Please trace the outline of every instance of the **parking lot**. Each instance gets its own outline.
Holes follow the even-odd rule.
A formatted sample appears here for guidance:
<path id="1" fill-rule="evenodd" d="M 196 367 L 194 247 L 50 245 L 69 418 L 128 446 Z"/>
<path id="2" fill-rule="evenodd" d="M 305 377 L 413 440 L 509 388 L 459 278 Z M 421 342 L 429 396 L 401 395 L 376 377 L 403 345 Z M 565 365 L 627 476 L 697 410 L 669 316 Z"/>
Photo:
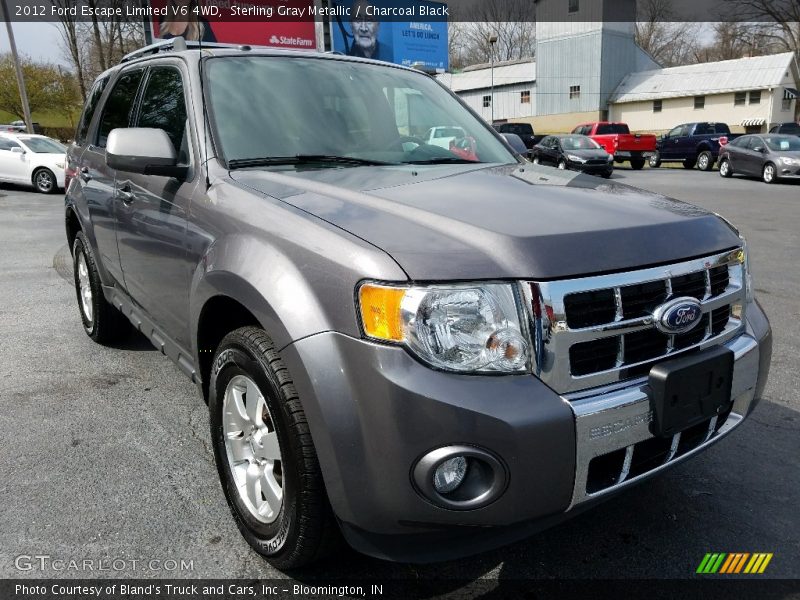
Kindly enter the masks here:
<path id="1" fill-rule="evenodd" d="M 284 577 L 251 551 L 235 527 L 219 485 L 208 436 L 208 412 L 194 385 L 141 337 L 134 336 L 116 349 L 97 346 L 84 334 L 79 320 L 63 226 L 63 199 L 5 186 L 0 189 L 0 450 L 0 577 Z M 757 180 L 723 179 L 714 172 L 619 168 L 612 179 L 692 202 L 721 214 L 739 226 L 750 244 L 752 271 L 758 297 L 772 321 L 775 342 L 771 375 L 765 398 L 754 415 L 733 434 L 697 458 L 578 517 L 520 543 L 478 556 L 445 564 L 423 566 L 387 563 L 346 551 L 319 567 L 314 576 L 351 581 L 358 578 L 391 579 L 690 578 L 706 552 L 774 552 L 767 577 L 800 578 L 800 521 L 797 517 L 800 477 L 797 462 L 800 413 L 800 184 L 766 185 Z M 120 559 L 126 567 L 105 572 L 34 567 L 20 570 L 19 556 L 47 555 L 62 560 Z"/>

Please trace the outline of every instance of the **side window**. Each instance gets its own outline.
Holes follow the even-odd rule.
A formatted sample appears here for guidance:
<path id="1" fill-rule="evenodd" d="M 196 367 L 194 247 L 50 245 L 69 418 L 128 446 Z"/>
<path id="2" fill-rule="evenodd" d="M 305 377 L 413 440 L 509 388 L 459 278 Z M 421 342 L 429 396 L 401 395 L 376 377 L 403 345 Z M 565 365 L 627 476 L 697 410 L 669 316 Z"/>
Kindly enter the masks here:
<path id="1" fill-rule="evenodd" d="M 694 135 L 707 135 L 713 133 L 713 127 L 708 124 L 704 123 L 696 124 Z"/>
<path id="2" fill-rule="evenodd" d="M 123 74 L 117 82 L 107 99 L 104 107 L 97 138 L 97 146 L 105 148 L 109 133 L 116 128 L 124 128 L 129 126 L 131 114 L 139 84 L 144 71 L 138 70 Z"/>
<path id="3" fill-rule="evenodd" d="M 6 138 L 0 138 L 0 150 L 4 150 L 9 151 L 13 148 L 20 148 L 20 145 L 14 141 Z"/>
<path id="4" fill-rule="evenodd" d="M 728 125 L 724 123 L 716 123 L 715 126 L 715 132 L 718 134 L 730 134 L 730 131 Z"/>
<path id="5" fill-rule="evenodd" d="M 91 121 L 97 106 L 99 100 L 110 77 L 105 77 L 95 82 L 88 97 L 76 131 L 75 142 L 79 146 L 85 143 Z"/>
<path id="6" fill-rule="evenodd" d="M 186 125 L 187 115 L 182 78 L 180 72 L 175 67 L 155 67 L 151 70 L 142 96 L 137 125 L 139 127 L 156 128 L 164 130 L 172 142 L 181 164 L 188 163 L 188 141 L 186 137 Z"/>

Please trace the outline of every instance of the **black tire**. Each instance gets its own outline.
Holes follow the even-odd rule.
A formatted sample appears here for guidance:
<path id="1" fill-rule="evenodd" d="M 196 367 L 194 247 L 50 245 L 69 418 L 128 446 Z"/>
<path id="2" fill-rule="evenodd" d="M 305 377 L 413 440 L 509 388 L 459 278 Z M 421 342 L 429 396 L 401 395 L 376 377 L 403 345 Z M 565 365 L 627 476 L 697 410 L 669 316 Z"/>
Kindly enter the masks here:
<path id="1" fill-rule="evenodd" d="M 329 554 L 336 548 L 339 538 L 338 528 L 328 501 L 317 456 L 303 408 L 289 373 L 267 332 L 255 327 L 243 327 L 225 336 L 216 351 L 211 373 L 209 391 L 209 405 L 212 445 L 222 488 L 235 521 L 245 540 L 274 567 L 281 569 L 294 569 L 310 564 Z M 280 468 L 282 496 L 280 509 L 272 522 L 264 523 L 255 518 L 238 490 L 228 457 L 222 412 L 226 391 L 233 378 L 243 376 L 252 380 L 263 397 L 276 433 L 280 450 Z"/>
<path id="2" fill-rule="evenodd" d="M 697 164 L 698 168 L 702 171 L 711 171 L 714 166 L 714 160 L 713 156 L 710 151 L 702 151 L 698 156 L 697 160 Z"/>
<path id="3" fill-rule="evenodd" d="M 46 194 L 54 193 L 58 191 L 58 189 L 55 175 L 50 169 L 44 168 L 39 168 L 34 171 L 32 175 L 32 182 L 36 190 L 41 193 Z"/>
<path id="4" fill-rule="evenodd" d="M 644 167 L 645 163 L 645 159 L 641 158 L 642 159 L 631 159 L 630 163 L 633 170 L 640 170 Z"/>
<path id="5" fill-rule="evenodd" d="M 130 324 L 125 316 L 105 299 L 95 259 L 90 246 L 83 233 L 79 231 L 74 241 L 72 250 L 74 279 L 79 311 L 84 329 L 88 336 L 97 343 L 106 344 L 123 339 L 130 331 Z M 85 285 L 91 292 L 90 296 L 84 296 Z M 85 271 L 80 267 L 85 264 Z"/>
<path id="6" fill-rule="evenodd" d="M 720 176 L 725 178 L 729 178 L 733 176 L 733 170 L 729 160 L 730 159 L 724 158 L 720 161 L 719 172 Z"/>
<path id="7" fill-rule="evenodd" d="M 685 169 L 693 169 L 696 163 L 695 159 L 685 159 L 682 164 Z"/>
<path id="8" fill-rule="evenodd" d="M 660 158 L 660 154 L 657 152 L 649 156 L 648 161 L 649 167 L 654 168 L 658 168 L 661 166 L 662 162 Z"/>

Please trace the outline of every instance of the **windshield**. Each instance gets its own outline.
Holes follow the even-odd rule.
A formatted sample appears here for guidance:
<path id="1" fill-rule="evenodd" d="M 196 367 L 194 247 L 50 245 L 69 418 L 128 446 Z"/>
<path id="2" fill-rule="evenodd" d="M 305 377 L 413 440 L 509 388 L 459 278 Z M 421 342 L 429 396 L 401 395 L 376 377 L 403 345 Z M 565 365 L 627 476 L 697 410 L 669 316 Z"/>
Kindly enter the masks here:
<path id="1" fill-rule="evenodd" d="M 582 136 L 567 136 L 560 139 L 564 150 L 573 150 L 596 149 L 601 148 L 595 141 L 588 137 Z"/>
<path id="2" fill-rule="evenodd" d="M 470 113 L 434 80 L 423 74 L 390 67 L 332 59 L 293 57 L 236 56 L 207 59 L 206 68 L 208 98 L 217 142 L 227 163 L 281 157 L 346 157 L 377 162 L 418 164 L 444 162 L 513 163 L 515 159 L 502 142 L 495 138 L 484 123 Z M 429 131 L 436 135 L 428 139 Z"/>
<path id="3" fill-rule="evenodd" d="M 629 129 L 626 124 L 618 123 L 608 123 L 604 124 L 598 124 L 596 135 L 621 134 L 630 134 Z"/>
<path id="4" fill-rule="evenodd" d="M 35 137 L 25 138 L 21 137 L 20 140 L 32 151 L 36 153 L 58 153 L 56 154 L 66 153 L 66 148 L 57 142 L 47 138 L 39 138 Z"/>
<path id="5" fill-rule="evenodd" d="M 778 151 L 800 151 L 800 138 L 791 136 L 786 137 L 780 136 L 764 136 L 764 139 L 767 145 L 771 150 Z"/>

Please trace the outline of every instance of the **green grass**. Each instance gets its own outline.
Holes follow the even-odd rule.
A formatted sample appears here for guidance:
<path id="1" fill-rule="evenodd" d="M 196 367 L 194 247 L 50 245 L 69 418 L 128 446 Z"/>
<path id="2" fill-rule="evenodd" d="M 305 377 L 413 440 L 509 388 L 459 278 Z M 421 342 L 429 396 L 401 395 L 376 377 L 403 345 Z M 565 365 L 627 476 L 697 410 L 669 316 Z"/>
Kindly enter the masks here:
<path id="1" fill-rule="evenodd" d="M 48 111 L 40 111 L 32 113 L 32 121 L 37 122 L 43 127 L 52 127 L 75 128 L 79 115 L 79 111 L 74 111 L 71 118 L 61 112 L 50 110 Z M 0 110 L 0 123 L 5 124 L 10 123 L 20 118 L 7 112 Z"/>

